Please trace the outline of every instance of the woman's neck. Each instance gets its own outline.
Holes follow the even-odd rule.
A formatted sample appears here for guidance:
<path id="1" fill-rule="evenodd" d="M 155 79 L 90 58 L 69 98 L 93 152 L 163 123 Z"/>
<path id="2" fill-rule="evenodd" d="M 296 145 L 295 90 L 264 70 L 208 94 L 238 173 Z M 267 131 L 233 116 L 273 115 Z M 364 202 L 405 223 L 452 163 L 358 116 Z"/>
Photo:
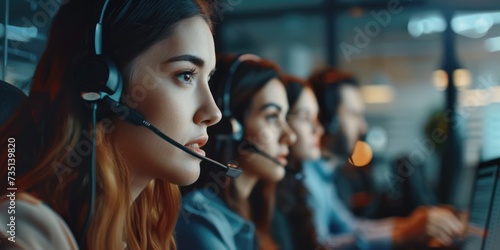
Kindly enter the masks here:
<path id="1" fill-rule="evenodd" d="M 147 186 L 151 181 L 153 179 L 149 178 L 139 177 L 139 176 L 135 174 L 131 176 L 130 190 L 131 192 L 131 205 L 140 194 Z"/>
<path id="2" fill-rule="evenodd" d="M 341 157 L 340 157 L 329 150 L 323 148 L 322 151 L 322 158 L 327 160 L 328 161 L 328 165 L 333 169 L 337 168 L 337 166 L 341 164 Z"/>
<path id="3" fill-rule="evenodd" d="M 241 176 L 234 180 L 237 193 L 238 193 L 238 197 L 242 200 L 248 200 L 249 197 L 253 189 L 257 182 L 258 178 L 254 176 L 247 173 L 243 172 Z"/>
<path id="4" fill-rule="evenodd" d="M 289 167 L 294 171 L 298 171 L 297 170 L 302 168 L 302 164 L 304 160 L 294 157 L 288 157 L 289 165 L 288 163 Z"/>
<path id="5" fill-rule="evenodd" d="M 244 172 L 241 176 L 234 180 L 235 187 L 237 195 L 237 199 L 236 201 L 239 205 L 238 204 L 239 210 L 239 214 L 247 220 L 251 220 L 251 210 L 249 200 L 250 195 L 257 182 L 258 178 L 254 176 Z"/>

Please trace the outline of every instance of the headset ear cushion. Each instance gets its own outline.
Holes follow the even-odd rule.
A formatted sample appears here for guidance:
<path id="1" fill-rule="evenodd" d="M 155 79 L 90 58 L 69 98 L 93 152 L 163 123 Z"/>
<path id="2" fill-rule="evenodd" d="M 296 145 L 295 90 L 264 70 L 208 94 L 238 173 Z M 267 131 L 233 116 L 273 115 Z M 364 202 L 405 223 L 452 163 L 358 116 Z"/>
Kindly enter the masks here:
<path id="1" fill-rule="evenodd" d="M 235 118 L 231 118 L 230 121 L 232 129 L 232 136 L 233 140 L 238 141 L 244 140 L 243 139 L 243 128 L 241 124 Z"/>
<path id="2" fill-rule="evenodd" d="M 121 75 L 117 67 L 110 58 L 103 56 L 91 56 L 82 61 L 77 68 L 76 77 L 82 94 L 95 93 L 95 96 L 99 96 L 96 100 L 98 103 L 102 103 L 101 100 L 106 96 L 107 96 L 119 104 L 123 89 L 123 85 Z M 101 114 L 110 112 L 110 109 L 105 107 L 105 105 L 98 105 L 98 113 Z"/>
<path id="3" fill-rule="evenodd" d="M 123 91 L 123 85 L 121 75 L 116 66 L 111 59 L 105 56 L 93 56 L 85 59 L 79 64 L 76 73 L 76 79 L 78 82 L 82 97 L 87 105 L 91 102 L 97 102 L 97 109 L 98 119 L 113 116 L 114 110 L 102 99 L 108 97 L 117 103 L 120 103 L 120 99 Z"/>
<path id="4" fill-rule="evenodd" d="M 88 58 L 80 63 L 78 67 L 77 74 L 77 79 L 83 92 L 110 92 L 111 90 L 106 88 L 106 83 L 108 82 L 109 74 L 109 68 L 104 61 L 100 60 L 96 58 Z"/>
<path id="5" fill-rule="evenodd" d="M 241 141 L 243 134 L 243 130 L 241 125 L 236 119 L 229 117 L 223 116 L 221 120 L 216 124 L 207 128 L 209 135 L 214 136 L 215 136 L 216 141 L 218 138 L 225 140 L 229 138 L 230 138 L 235 141 Z"/>
<path id="6" fill-rule="evenodd" d="M 207 128 L 208 135 L 210 136 L 208 151 L 207 152 L 210 156 L 223 162 L 234 162 L 234 155 L 237 149 L 236 150 L 237 143 L 242 141 L 243 134 L 243 130 L 241 125 L 236 119 L 227 116 L 223 116 L 221 120 L 216 124 Z"/>

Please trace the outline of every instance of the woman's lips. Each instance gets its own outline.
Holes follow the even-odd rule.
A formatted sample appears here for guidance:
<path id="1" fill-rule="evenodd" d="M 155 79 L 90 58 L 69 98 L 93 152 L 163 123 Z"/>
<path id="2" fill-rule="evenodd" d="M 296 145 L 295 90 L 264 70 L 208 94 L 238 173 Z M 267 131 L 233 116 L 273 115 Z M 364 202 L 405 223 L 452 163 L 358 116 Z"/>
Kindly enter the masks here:
<path id="1" fill-rule="evenodd" d="M 196 153 L 202 155 L 202 156 L 206 156 L 206 152 L 199 147 L 203 147 L 206 144 L 208 140 L 208 136 L 204 135 L 203 135 L 192 141 L 184 145 L 185 146 Z"/>
<path id="2" fill-rule="evenodd" d="M 279 154 L 276 157 L 276 158 L 280 164 L 280 165 L 285 166 L 289 163 L 288 162 L 287 158 L 289 154 L 289 152 L 288 148 L 283 149 L 285 150 L 280 150 Z"/>
<path id="3" fill-rule="evenodd" d="M 282 165 L 285 166 L 287 165 L 288 161 L 287 162 L 287 157 L 283 155 L 281 155 L 277 157 L 278 162 Z"/>
<path id="4" fill-rule="evenodd" d="M 206 155 L 205 151 L 199 148 L 199 144 L 195 143 L 196 144 L 190 144 L 185 146 L 190 149 L 196 153 L 203 156 L 207 156 Z"/>

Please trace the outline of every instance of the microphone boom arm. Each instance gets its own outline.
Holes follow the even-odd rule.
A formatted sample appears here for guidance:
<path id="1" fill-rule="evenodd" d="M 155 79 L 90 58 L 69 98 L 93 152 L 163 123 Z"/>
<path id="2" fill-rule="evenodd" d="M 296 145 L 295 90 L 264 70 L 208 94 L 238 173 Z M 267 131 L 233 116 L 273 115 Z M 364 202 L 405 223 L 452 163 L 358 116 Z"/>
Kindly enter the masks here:
<path id="1" fill-rule="evenodd" d="M 224 169 L 226 175 L 232 178 L 236 178 L 240 176 L 243 171 L 233 164 L 224 165 L 212 159 L 200 155 L 174 140 L 165 134 L 155 127 L 149 122 L 139 113 L 133 109 L 119 103 L 115 102 L 107 95 L 104 99 L 108 104 L 115 108 L 122 108 L 126 109 L 125 117 L 120 116 L 120 118 L 136 125 L 145 127 L 160 137 L 174 146 L 191 155 L 216 167 Z"/>

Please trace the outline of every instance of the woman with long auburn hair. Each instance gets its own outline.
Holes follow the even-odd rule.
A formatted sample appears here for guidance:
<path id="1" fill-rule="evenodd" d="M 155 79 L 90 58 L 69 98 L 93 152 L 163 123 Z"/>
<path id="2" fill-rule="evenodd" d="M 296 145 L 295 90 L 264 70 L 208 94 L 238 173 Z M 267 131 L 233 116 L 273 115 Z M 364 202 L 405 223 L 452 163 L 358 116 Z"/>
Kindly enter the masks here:
<path id="1" fill-rule="evenodd" d="M 217 61 L 217 70 L 211 80 L 212 91 L 224 116 L 220 124 L 209 129 L 209 135 L 213 138 L 207 147 L 207 154 L 220 161 L 237 163 L 244 172 L 238 179 L 229 179 L 206 168 L 201 170 L 205 172 L 193 187 L 194 191 L 188 192 L 183 196 L 183 203 L 176 229 L 176 235 L 179 240 L 179 249 L 263 249 L 267 250 L 278 249 L 271 236 L 270 226 L 274 209 L 275 185 L 284 176 L 288 147 L 295 142 L 295 135 L 286 122 L 286 114 L 289 109 L 284 85 L 278 80 L 278 67 L 272 63 L 249 54 L 239 56 L 221 56 Z"/>
<path id="2" fill-rule="evenodd" d="M 197 153 L 208 140 L 206 129 L 220 120 L 221 115 L 210 93 L 208 81 L 215 67 L 215 53 L 210 16 L 211 6 L 196 0 L 71 0 L 62 5 L 52 23 L 47 46 L 36 69 L 29 96 L 11 118 L 0 130 L 1 151 L 0 161 L 14 163 L 1 169 L 0 232 L 0 249 L 176 249 L 173 234 L 180 204 L 180 195 L 177 185 L 193 184 L 200 174 L 200 160 L 176 148 L 145 128 L 125 121 L 132 107 L 159 130 Z M 13 193 L 6 188 L 14 186 L 4 180 L 15 174 L 15 214 L 7 214 Z M 106 81 L 114 81 L 121 77 L 123 92 L 103 88 Z M 99 64 L 115 63 L 118 74 L 112 75 L 110 66 L 104 70 Z M 9 233 L 11 216 L 15 216 L 15 237 Z M 95 63 L 92 56 L 102 54 L 107 57 Z M 89 80 L 104 74 L 104 82 L 93 82 Z M 7 150 L 6 144 L 15 145 L 15 154 Z M 108 102 L 113 94 L 116 102 Z M 95 167 L 94 179 L 91 165 Z"/>

